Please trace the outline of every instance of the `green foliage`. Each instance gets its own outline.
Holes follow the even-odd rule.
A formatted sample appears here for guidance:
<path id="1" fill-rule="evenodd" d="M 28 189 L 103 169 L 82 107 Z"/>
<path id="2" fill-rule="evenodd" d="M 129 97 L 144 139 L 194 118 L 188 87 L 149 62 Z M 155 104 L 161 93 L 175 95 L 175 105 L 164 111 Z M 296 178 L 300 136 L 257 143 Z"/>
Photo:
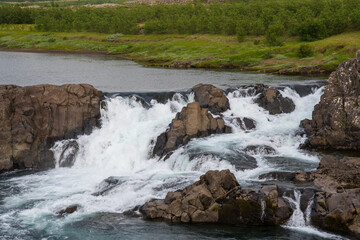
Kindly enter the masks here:
<path id="1" fill-rule="evenodd" d="M 274 22 L 276 23 L 271 24 L 268 29 L 266 33 L 266 43 L 270 46 L 279 46 L 283 45 L 283 41 L 284 42 L 282 37 L 284 36 L 285 30 L 284 26 L 279 22 Z"/>
<path id="2" fill-rule="evenodd" d="M 243 42 L 245 40 L 246 32 L 244 28 L 240 26 L 238 26 L 236 31 L 237 37 L 238 42 Z"/>
<path id="3" fill-rule="evenodd" d="M 302 44 L 301 46 L 300 44 L 299 50 L 298 48 L 297 54 L 299 58 L 304 58 L 313 56 L 314 54 L 313 48 L 307 44 Z"/>
<path id="4" fill-rule="evenodd" d="M 4 6 L 0 7 L 0 24 L 35 23 L 37 29 L 41 31 L 66 32 L 79 31 L 113 34 L 117 33 L 128 34 L 209 34 L 236 35 L 241 42 L 247 36 L 265 36 L 267 44 L 271 46 L 280 46 L 286 36 L 300 36 L 301 40 L 308 41 L 313 41 L 354 29 L 360 29 L 360 0 L 333 0 L 329 1 L 321 0 L 243 0 L 218 3 L 205 4 L 199 1 L 183 4 L 161 5 L 150 5 L 130 4 L 118 7 L 100 8 L 78 7 L 71 8 L 57 7 L 52 7 L 36 9 Z M 104 2 L 105 0 L 81 0 L 79 4 L 85 1 Z M 54 1 L 53 5 L 65 6 Z M 124 1 L 122 0 L 106 0 L 107 1 Z"/>

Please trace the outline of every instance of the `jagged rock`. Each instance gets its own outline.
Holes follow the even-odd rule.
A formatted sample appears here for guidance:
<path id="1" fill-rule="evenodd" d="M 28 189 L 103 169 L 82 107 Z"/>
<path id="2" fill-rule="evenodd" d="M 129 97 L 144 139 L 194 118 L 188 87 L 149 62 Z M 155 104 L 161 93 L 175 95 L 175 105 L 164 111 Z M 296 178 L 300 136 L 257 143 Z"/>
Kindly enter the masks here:
<path id="1" fill-rule="evenodd" d="M 336 231 L 345 231 L 360 236 L 360 158 L 348 157 L 341 158 L 333 156 L 325 156 L 321 161 L 317 170 L 309 175 L 315 184 L 321 190 L 315 194 L 314 202 L 314 206 L 312 210 L 312 221 L 315 225 L 327 230 Z"/>
<path id="2" fill-rule="evenodd" d="M 61 215 L 66 215 L 71 214 L 78 210 L 79 207 L 81 207 L 77 204 L 73 204 L 75 205 L 71 205 L 63 209 L 58 211 L 56 214 Z"/>
<path id="3" fill-rule="evenodd" d="M 249 189 L 242 189 L 236 180 L 234 175 L 228 170 L 220 171 L 209 171 L 204 175 L 201 176 L 199 181 L 187 187 L 181 191 L 173 192 L 169 192 L 164 200 L 154 200 L 146 203 L 139 209 L 146 219 L 161 219 L 173 222 L 216 222 L 230 224 L 269 225 L 284 223 L 291 215 L 292 211 L 290 205 L 279 196 L 276 185 L 264 186 L 261 191 L 257 192 Z"/>
<path id="4" fill-rule="evenodd" d="M 118 177 L 111 176 L 103 180 L 97 187 L 97 191 L 91 194 L 94 196 L 97 196 L 104 195 L 117 186 L 125 182 L 125 181 Z"/>
<path id="5" fill-rule="evenodd" d="M 233 123 L 240 127 L 241 129 L 246 130 L 251 130 L 256 128 L 256 124 L 255 120 L 245 117 L 243 118 L 237 118 L 233 119 Z"/>
<path id="6" fill-rule="evenodd" d="M 201 108 L 199 102 L 192 102 L 182 109 L 180 113 L 177 114 L 175 119 L 173 119 L 169 129 L 165 132 L 159 135 L 156 142 L 155 146 L 153 150 L 153 155 L 163 156 L 171 151 L 175 150 L 179 146 L 187 144 L 191 138 L 205 137 L 215 133 L 223 133 L 228 132 L 227 128 L 223 119 L 221 118 L 215 118 L 210 114 L 206 108 Z"/>
<path id="7" fill-rule="evenodd" d="M 79 146 L 77 142 L 73 140 L 69 141 L 67 141 L 65 146 L 63 146 L 63 149 L 60 155 L 59 162 L 59 166 L 62 167 L 69 167 L 73 166 L 77 153 L 79 150 Z"/>
<path id="8" fill-rule="evenodd" d="M 45 85 L 41 85 L 22 87 L 11 85 L 0 85 L 0 170 L 7 170 L 15 168 L 26 168 L 45 169 L 50 167 L 54 167 L 54 160 L 53 153 L 49 150 L 55 141 L 65 139 L 75 138 L 77 135 L 90 133 L 93 127 L 97 125 L 100 114 L 100 102 L 103 97 L 103 93 L 97 90 L 90 85 L 84 84 L 69 84 L 61 86 Z"/>
<path id="9" fill-rule="evenodd" d="M 295 105 L 291 99 L 286 97 L 283 97 L 280 92 L 276 89 L 272 87 L 268 87 L 263 91 L 255 101 L 258 105 L 269 111 L 270 114 L 275 115 L 273 114 L 289 113 L 295 110 Z"/>
<path id="10" fill-rule="evenodd" d="M 229 101 L 221 89 L 215 87 L 215 86 L 208 84 L 198 84 L 192 88 L 195 94 L 195 101 L 200 103 L 200 107 L 203 108 L 208 108 L 209 111 L 215 114 L 218 114 L 227 110 L 230 109 Z"/>
<path id="11" fill-rule="evenodd" d="M 244 150 L 247 154 L 253 155 L 264 154 L 268 155 L 272 155 L 276 154 L 276 150 L 273 148 L 269 146 L 265 145 L 249 145 L 251 146 L 247 146 Z"/>
<path id="12" fill-rule="evenodd" d="M 321 97 L 320 103 L 315 106 L 312 116 L 312 120 L 303 120 L 301 124 L 305 129 L 305 131 L 308 135 L 309 139 L 307 146 L 311 148 L 315 148 L 326 149 L 330 148 L 334 149 L 359 150 L 360 146 L 360 100 L 359 96 L 360 92 L 360 76 L 359 72 L 360 66 L 360 51 L 358 51 L 355 58 L 344 62 L 338 66 L 337 70 L 332 73 L 328 80 L 328 86 L 326 86 L 324 93 Z"/>

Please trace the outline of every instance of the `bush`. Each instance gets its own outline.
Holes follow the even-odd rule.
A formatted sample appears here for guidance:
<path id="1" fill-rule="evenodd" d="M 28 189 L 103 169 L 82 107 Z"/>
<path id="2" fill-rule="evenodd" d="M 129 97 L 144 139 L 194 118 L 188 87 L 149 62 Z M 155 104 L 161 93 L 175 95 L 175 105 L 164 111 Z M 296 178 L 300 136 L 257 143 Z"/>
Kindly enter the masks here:
<path id="1" fill-rule="evenodd" d="M 302 44 L 299 48 L 297 52 L 298 57 L 301 58 L 310 57 L 314 55 L 313 48 L 310 46 L 306 44 Z"/>
<path id="2" fill-rule="evenodd" d="M 283 40 L 282 36 L 283 36 L 285 32 L 285 28 L 284 27 L 281 23 L 277 22 L 269 26 L 269 27 L 266 33 L 266 43 L 271 46 L 282 46 L 283 44 Z"/>
<path id="3" fill-rule="evenodd" d="M 327 35 L 327 31 L 325 26 L 324 23 L 318 20 L 312 21 L 314 20 L 308 20 L 299 26 L 298 31 L 299 36 L 302 41 L 313 41 L 322 39 L 326 37 Z"/>
<path id="4" fill-rule="evenodd" d="M 245 40 L 246 32 L 244 28 L 242 27 L 237 27 L 237 32 L 236 30 L 237 38 L 238 42 L 243 42 Z"/>

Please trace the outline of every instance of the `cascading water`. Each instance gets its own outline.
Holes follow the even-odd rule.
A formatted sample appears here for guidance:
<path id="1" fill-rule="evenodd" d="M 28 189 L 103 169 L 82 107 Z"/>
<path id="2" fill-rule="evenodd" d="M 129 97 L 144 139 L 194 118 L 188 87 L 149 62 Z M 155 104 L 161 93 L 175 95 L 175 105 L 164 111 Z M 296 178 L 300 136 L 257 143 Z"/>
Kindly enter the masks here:
<path id="1" fill-rule="evenodd" d="M 310 118 L 313 107 L 320 99 L 322 88 L 315 89 L 311 94 L 302 97 L 294 90 L 287 88 L 281 91 L 282 95 L 292 99 L 296 106 L 295 111 L 289 114 L 271 115 L 253 102 L 255 97 L 248 88 L 240 88 L 228 94 L 231 109 L 224 113 L 226 124 L 232 127 L 233 134 L 212 135 L 206 138 L 193 140 L 187 145 L 178 149 L 165 161 L 150 157 L 151 149 L 157 136 L 165 130 L 178 111 L 189 102 L 193 101 L 193 95 L 185 95 L 177 94 L 165 104 L 152 100 L 147 107 L 132 97 L 115 97 L 106 99 L 106 108 L 102 110 L 102 127 L 94 130 L 91 135 L 79 137 L 76 141 L 79 147 L 74 164 L 71 168 L 57 168 L 48 171 L 10 178 L 3 181 L 13 192 L 0 199 L 2 203 L 0 210 L 0 231 L 5 239 L 27 239 L 26 236 L 35 235 L 40 239 L 44 236 L 55 236 L 64 228 L 100 213 L 121 213 L 144 203 L 151 198 L 164 198 L 167 192 L 182 188 L 198 180 L 200 175 L 211 169 L 230 169 L 235 175 L 242 186 L 251 183 L 256 183 L 260 174 L 272 171 L 291 171 L 302 170 L 309 171 L 315 169 L 319 161 L 318 157 L 298 148 L 306 139 L 297 134 L 299 123 L 303 118 Z M 245 131 L 238 125 L 232 121 L 234 117 L 247 117 L 256 120 L 256 130 Z M 116 177 L 118 184 L 102 195 L 95 194 L 101 181 L 111 176 Z M 65 217 L 58 217 L 55 212 L 72 204 L 79 204 L 79 210 Z M 306 226 L 305 222 L 296 222 L 303 217 L 296 207 L 289 228 L 296 228 Z M 53 149 L 59 165 L 60 157 L 65 142 L 58 142 Z M 274 151 L 268 152 L 261 148 L 255 151 L 246 151 L 247 146 L 270 146 Z M 254 162 L 252 168 L 244 167 L 249 159 Z M 44 239 L 67 239 L 53 237 Z M 322 237 L 332 237 L 332 235 L 322 235 Z M 298 199 L 293 202 L 297 207 Z"/>
<path id="2" fill-rule="evenodd" d="M 292 229 L 298 231 L 306 233 L 306 234 L 317 235 L 317 236 L 329 239 L 345 239 L 345 238 L 323 232 L 322 232 L 311 226 L 311 221 L 310 216 L 311 212 L 311 208 L 313 204 L 313 198 L 311 198 L 304 213 L 302 211 L 300 205 L 301 198 L 302 194 L 299 190 L 294 190 L 294 200 L 290 197 L 283 197 L 288 200 L 292 206 L 294 211 L 292 215 L 288 221 L 284 226 L 284 227 Z"/>

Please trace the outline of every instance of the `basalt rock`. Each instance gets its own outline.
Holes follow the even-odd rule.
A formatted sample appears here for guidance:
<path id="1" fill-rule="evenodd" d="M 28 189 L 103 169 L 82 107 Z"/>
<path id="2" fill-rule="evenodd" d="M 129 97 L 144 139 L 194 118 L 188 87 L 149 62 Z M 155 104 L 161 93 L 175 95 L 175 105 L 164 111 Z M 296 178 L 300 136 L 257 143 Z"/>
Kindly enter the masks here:
<path id="1" fill-rule="evenodd" d="M 309 140 L 307 146 L 311 148 L 326 149 L 353 150 L 360 150 L 360 76 L 359 72 L 360 66 L 360 51 L 358 51 L 355 58 L 346 61 L 339 65 L 336 71 L 331 74 L 328 80 L 328 84 L 325 89 L 324 93 L 321 97 L 320 103 L 315 106 L 312 116 L 312 120 L 304 119 L 300 125 L 305 128 L 305 132 L 308 134 Z"/>
<path id="2" fill-rule="evenodd" d="M 256 121 L 252 119 L 246 117 L 242 118 L 237 118 L 233 119 L 232 123 L 238 126 L 243 130 L 252 130 L 256 128 Z"/>
<path id="3" fill-rule="evenodd" d="M 209 113 L 207 108 L 201 108 L 199 102 L 192 102 L 182 109 L 180 113 L 177 114 L 175 119 L 173 119 L 168 130 L 157 137 L 156 143 L 153 151 L 153 155 L 162 156 L 174 150 L 180 146 L 186 144 L 193 138 L 206 137 L 212 134 L 216 133 L 220 133 L 231 132 L 230 128 L 226 126 L 224 120 L 221 118 L 215 118 Z"/>
<path id="4" fill-rule="evenodd" d="M 103 97 L 103 93 L 86 84 L 70 84 L 61 86 L 45 85 L 41 85 L 22 87 L 11 85 L 0 85 L 0 170 L 9 170 L 15 168 L 26 168 L 45 169 L 54 166 L 54 160 L 53 153 L 49 150 L 55 141 L 65 139 L 75 138 L 77 135 L 90 133 L 93 128 L 97 125 L 100 115 L 100 102 Z"/>
<path id="5" fill-rule="evenodd" d="M 258 105 L 265 109 L 269 111 L 269 113 L 273 115 L 275 114 L 288 113 L 292 112 L 295 108 L 295 104 L 293 102 L 290 98 L 284 97 L 281 95 L 280 91 L 272 87 L 268 87 L 261 92 L 259 96 L 255 101 Z"/>
<path id="6" fill-rule="evenodd" d="M 203 108 L 208 108 L 209 111 L 215 114 L 218 114 L 227 110 L 230 109 L 229 101 L 221 89 L 209 84 L 199 84 L 195 86 L 192 89 L 195 95 L 195 101 L 200 103 L 200 107 Z"/>
<path id="7" fill-rule="evenodd" d="M 146 219 L 160 219 L 172 222 L 215 222 L 228 224 L 271 225 L 282 224 L 291 216 L 292 212 L 290 205 L 280 196 L 276 185 L 269 185 L 265 186 L 258 192 L 248 189 L 242 189 L 232 173 L 228 170 L 220 171 L 208 171 L 205 175 L 201 176 L 199 181 L 191 185 L 180 191 L 173 192 L 169 192 L 164 200 L 153 200 L 144 204 L 140 209 L 140 211 Z"/>
<path id="8" fill-rule="evenodd" d="M 56 214 L 61 215 L 66 215 L 71 214 L 78 210 L 78 208 L 81 206 L 77 204 L 73 204 L 75 205 L 71 205 L 63 209 L 59 210 Z"/>

